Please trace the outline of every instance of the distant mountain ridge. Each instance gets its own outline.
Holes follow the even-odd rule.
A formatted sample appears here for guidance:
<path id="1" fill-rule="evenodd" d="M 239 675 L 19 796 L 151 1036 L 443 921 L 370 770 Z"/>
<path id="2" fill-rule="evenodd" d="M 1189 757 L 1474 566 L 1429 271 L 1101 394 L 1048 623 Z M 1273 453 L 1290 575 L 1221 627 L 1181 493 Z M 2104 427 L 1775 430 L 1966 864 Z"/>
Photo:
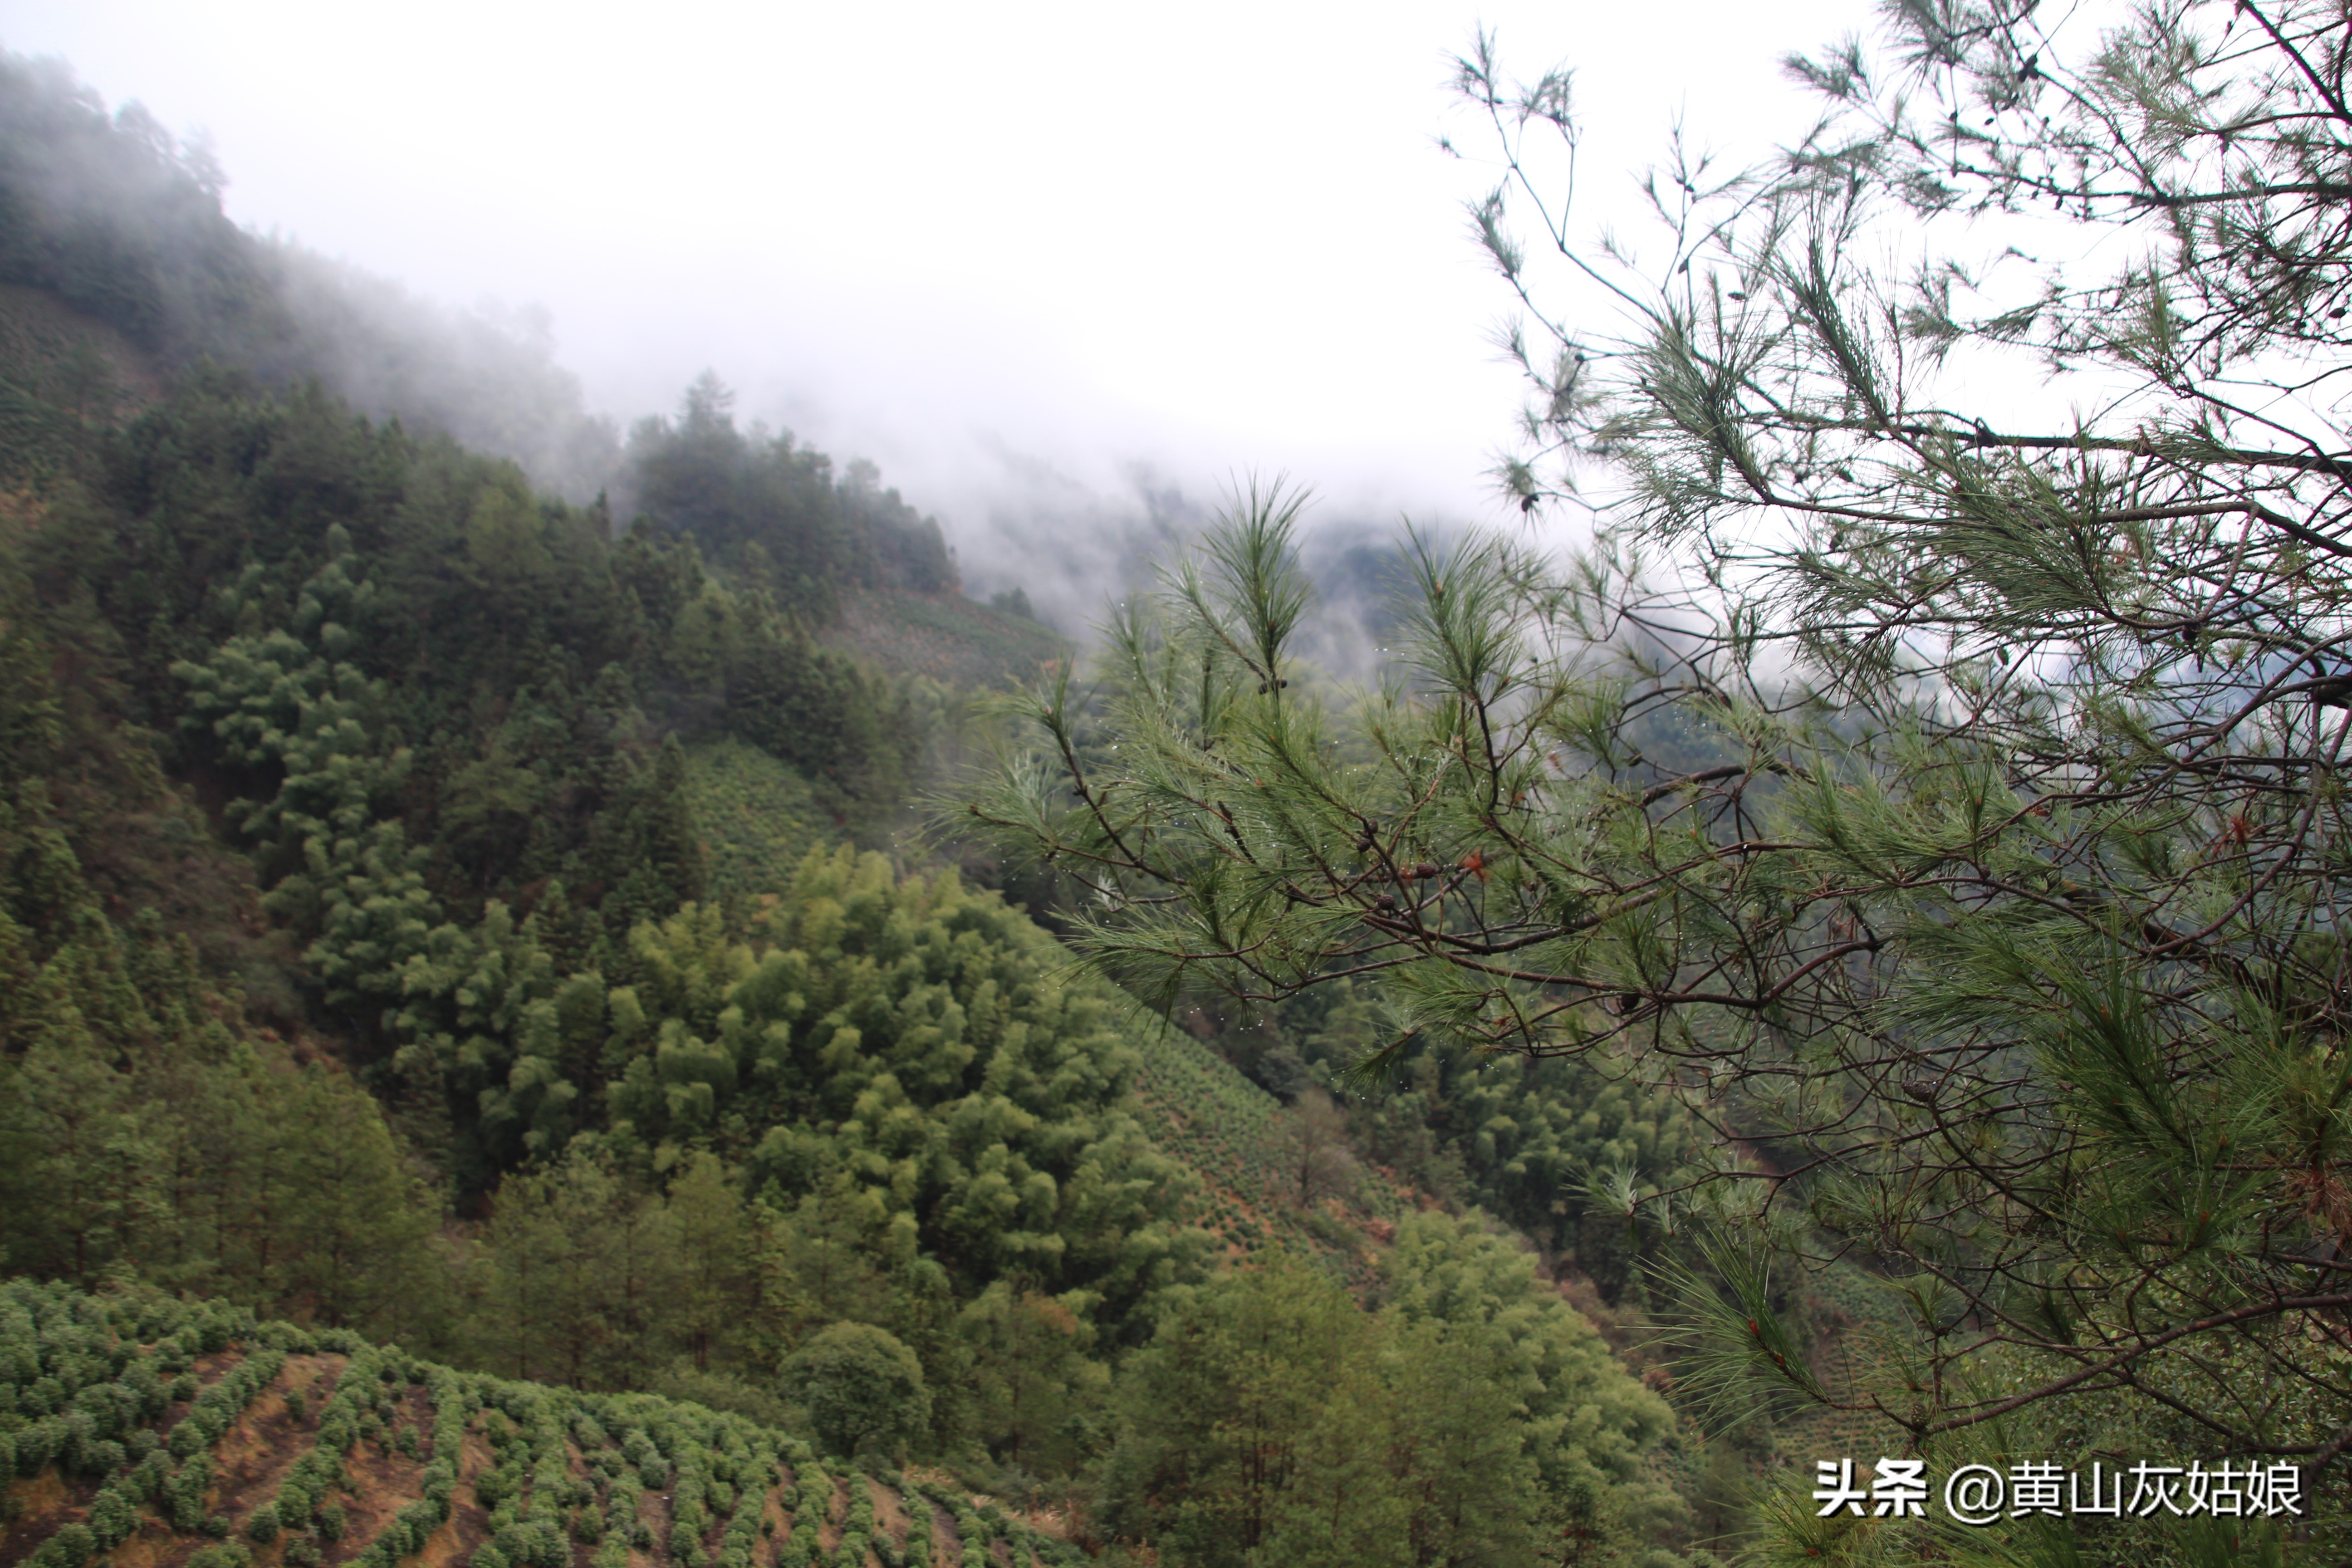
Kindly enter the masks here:
<path id="1" fill-rule="evenodd" d="M 396 287 L 286 243 L 245 232 L 221 210 L 226 178 L 206 150 L 176 142 L 135 102 L 112 113 L 60 63 L 0 54 L 0 283 L 43 290 L 139 353 L 147 375 L 176 375 L 203 362 L 241 369 L 265 386 L 281 388 L 315 379 L 363 412 L 446 433 L 471 447 L 516 460 L 541 485 L 584 501 L 612 479 L 620 457 L 614 426 L 584 409 L 577 379 L 555 364 L 547 335 L 420 302 Z M 21 360 L 0 370 L 12 382 Z"/>

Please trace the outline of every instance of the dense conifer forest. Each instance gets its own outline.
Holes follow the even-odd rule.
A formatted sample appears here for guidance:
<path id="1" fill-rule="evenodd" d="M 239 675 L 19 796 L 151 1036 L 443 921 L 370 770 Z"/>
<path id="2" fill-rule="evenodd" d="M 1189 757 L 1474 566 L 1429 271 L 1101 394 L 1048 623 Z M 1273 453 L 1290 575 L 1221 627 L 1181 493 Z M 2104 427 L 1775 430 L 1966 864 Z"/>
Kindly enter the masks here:
<path id="1" fill-rule="evenodd" d="M 1072 964 L 1072 885 L 919 827 L 996 729 L 989 691 L 1066 668 L 1071 649 L 1017 605 L 965 600 L 944 535 L 874 471 L 738 420 L 715 376 L 623 436 L 589 416 L 545 355 L 229 224 L 215 168 L 47 64 L 0 59 L 0 1468 L 8 1482 L 0 1557 L 46 1563 L 550 1565 L 1182 1563 L 1677 1563 L 1700 1560 L 1761 1447 L 1709 1446 L 1664 1396 L 1635 1260 L 1657 1240 L 1584 1192 L 1594 1170 L 1667 1171 L 1692 1135 L 1669 1102 L 1575 1065 L 1406 1055 L 1371 1093 L 1344 1074 L 1376 1041 L 1370 1004 L 1342 992 L 1253 1010 L 1197 995 L 1171 1012 Z M 889 662 L 844 631 L 852 610 L 916 655 Z"/>

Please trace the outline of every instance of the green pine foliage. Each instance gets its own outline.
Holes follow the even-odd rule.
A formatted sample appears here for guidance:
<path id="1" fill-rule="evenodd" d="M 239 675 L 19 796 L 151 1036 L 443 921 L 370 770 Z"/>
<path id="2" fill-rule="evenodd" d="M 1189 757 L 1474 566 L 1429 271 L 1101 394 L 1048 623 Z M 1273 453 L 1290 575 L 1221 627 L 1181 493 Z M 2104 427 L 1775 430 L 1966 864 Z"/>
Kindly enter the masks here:
<path id="1" fill-rule="evenodd" d="M 374 1103 L 348 1077 L 320 1065 L 302 1067 L 246 1023 L 238 993 L 206 975 L 187 936 L 167 932 L 152 911 L 123 927 L 98 908 L 64 827 L 32 792 L 19 792 L 20 822 L 34 826 L 15 879 L 0 880 L 0 939 L 8 939 L 25 983 L 0 1000 L 0 1034 L 13 1046 L 0 1062 L 0 1250 L 8 1267 L 85 1279 L 134 1261 L 160 1280 L 226 1290 L 249 1302 L 302 1300 L 325 1321 L 394 1321 L 409 1309 L 431 1213 Z"/>

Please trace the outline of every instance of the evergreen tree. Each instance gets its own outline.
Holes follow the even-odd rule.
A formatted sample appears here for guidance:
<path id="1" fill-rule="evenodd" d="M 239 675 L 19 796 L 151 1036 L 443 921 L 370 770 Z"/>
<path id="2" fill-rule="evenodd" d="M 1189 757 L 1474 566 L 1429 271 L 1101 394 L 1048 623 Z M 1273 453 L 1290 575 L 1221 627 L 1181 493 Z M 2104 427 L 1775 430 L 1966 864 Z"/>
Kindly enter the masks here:
<path id="1" fill-rule="evenodd" d="M 971 1425 L 989 1451 L 1009 1467 L 1040 1472 L 1069 1472 L 1080 1463 L 1108 1384 L 1109 1368 L 1090 1354 L 1097 1336 L 1086 1312 L 1091 1302 L 1081 1294 L 1066 1300 L 1020 1289 L 1008 1280 L 992 1281 L 961 1313 L 956 1327 L 969 1352 Z"/>

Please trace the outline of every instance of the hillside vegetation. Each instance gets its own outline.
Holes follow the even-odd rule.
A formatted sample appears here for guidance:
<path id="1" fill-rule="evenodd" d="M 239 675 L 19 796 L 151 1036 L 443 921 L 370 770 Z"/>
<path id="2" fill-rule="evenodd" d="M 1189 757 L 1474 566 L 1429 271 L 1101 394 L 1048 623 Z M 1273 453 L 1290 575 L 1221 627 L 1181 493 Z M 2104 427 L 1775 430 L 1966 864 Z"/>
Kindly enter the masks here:
<path id="1" fill-rule="evenodd" d="M 824 1459 L 809 1441 L 738 1415 L 650 1395 L 603 1395 L 457 1371 L 345 1331 L 258 1321 L 247 1310 L 135 1291 L 99 1294 L 17 1284 L 0 1289 L 0 1404 L 14 1419 L 0 1445 L 7 1510 L 0 1522 L 0 1560 L 78 1568 L 92 1561 L 205 1568 L 388 1568 L 404 1561 L 492 1568 L 627 1568 L 628 1563 L 742 1568 L 755 1562 L 788 1568 L 1038 1568 L 1084 1560 L 1073 1546 L 942 1480 Z"/>
<path id="2" fill-rule="evenodd" d="M 383 289 L 229 226 L 208 163 L 45 66 L 0 62 L 0 1471 L 13 1468 L 0 1561 L 257 1568 L 662 1568 L 1116 1561 L 1211 1565 L 1685 1562 L 1706 1521 L 1690 1508 L 1696 1438 L 1561 1293 L 1575 1216 L 1543 1197 L 1578 1161 L 1671 1162 L 1679 1131 L 1623 1094 L 1570 1115 L 1557 1074 L 1478 1099 L 1450 1068 L 1409 1059 L 1375 1106 L 1337 1075 L 1367 1044 L 1365 1009 L 1156 1016 L 1055 939 L 1079 909 L 1068 883 L 910 833 L 957 763 L 996 739 L 984 694 L 1067 666 L 1068 647 L 1022 610 L 963 598 L 945 536 L 874 472 L 735 417 L 715 377 L 619 439 L 587 418 L 529 342 L 396 308 Z M 1542 1256 L 1476 1205 L 1549 1223 Z M 1045 1533 L 971 1501 L 999 1494 Z"/>

